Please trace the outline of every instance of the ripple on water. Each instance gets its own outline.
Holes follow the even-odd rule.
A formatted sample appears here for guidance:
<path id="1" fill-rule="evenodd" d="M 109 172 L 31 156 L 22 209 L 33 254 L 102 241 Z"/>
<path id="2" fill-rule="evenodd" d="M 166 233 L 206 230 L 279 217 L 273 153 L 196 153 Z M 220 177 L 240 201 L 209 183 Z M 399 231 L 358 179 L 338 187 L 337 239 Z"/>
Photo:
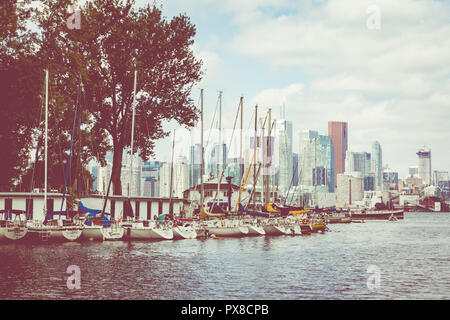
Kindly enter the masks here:
<path id="1" fill-rule="evenodd" d="M 332 232 L 296 237 L 251 237 L 238 239 L 148 242 L 122 242 L 54 244 L 42 245 L 0 244 L 0 299 L 7 299 L 287 299 L 448 299 L 450 295 L 449 249 L 450 245 L 450 213 L 405 213 L 405 219 L 397 222 L 379 221 L 370 221 L 363 224 L 331 225 Z M 81 290 L 69 290 L 66 285 L 68 265 L 80 265 L 81 275 Z M 371 274 L 367 272 L 370 265 L 378 266 L 380 273 L 380 286 L 372 290 L 368 288 L 367 281 Z"/>

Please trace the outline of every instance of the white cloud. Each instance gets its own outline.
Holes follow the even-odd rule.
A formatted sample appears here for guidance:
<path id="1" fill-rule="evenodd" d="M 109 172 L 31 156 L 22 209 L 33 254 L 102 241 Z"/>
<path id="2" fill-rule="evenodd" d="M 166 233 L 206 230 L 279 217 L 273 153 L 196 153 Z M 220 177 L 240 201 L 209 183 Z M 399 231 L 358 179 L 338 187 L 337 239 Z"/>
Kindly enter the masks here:
<path id="1" fill-rule="evenodd" d="M 450 6 L 449 2 L 401 0 L 394 1 L 331 0 L 318 6 L 308 6 L 308 12 L 275 17 L 266 14 L 265 18 L 246 25 L 229 45 L 238 54 L 256 59 L 264 66 L 275 69 L 280 72 L 296 69 L 308 75 L 309 81 L 302 81 L 284 88 L 267 87 L 260 90 L 253 99 L 257 103 L 269 105 L 286 101 L 286 110 L 291 116 L 296 130 L 305 128 L 318 129 L 326 135 L 328 120 L 343 120 L 349 122 L 350 147 L 370 151 L 370 143 L 377 138 L 384 146 L 385 158 L 399 170 L 406 170 L 407 166 L 416 162 L 415 149 L 424 144 L 445 150 L 450 139 L 450 131 L 446 130 L 450 119 L 450 98 L 449 94 L 450 56 Z M 369 30 L 366 26 L 368 4 L 375 4 L 381 9 L 380 30 Z M 433 160 L 433 166 L 448 168 L 447 157 Z M 296 94 L 292 86 L 302 88 Z"/>

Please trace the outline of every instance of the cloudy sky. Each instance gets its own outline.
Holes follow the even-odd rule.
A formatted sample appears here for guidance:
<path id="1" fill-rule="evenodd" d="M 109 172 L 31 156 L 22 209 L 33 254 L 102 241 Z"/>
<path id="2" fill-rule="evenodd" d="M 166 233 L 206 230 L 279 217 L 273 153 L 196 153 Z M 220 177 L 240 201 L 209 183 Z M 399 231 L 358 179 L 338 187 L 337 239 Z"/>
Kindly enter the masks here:
<path id="1" fill-rule="evenodd" d="M 272 107 L 274 119 L 280 116 L 280 106 L 285 105 L 286 117 L 293 122 L 294 136 L 293 152 L 298 152 L 298 130 L 311 129 L 327 135 L 327 121 L 347 121 L 349 129 L 349 150 L 370 152 L 372 141 L 379 140 L 383 150 L 383 163 L 400 173 L 400 178 L 407 175 L 408 166 L 417 165 L 416 151 L 425 144 L 432 149 L 432 170 L 450 170 L 450 1 L 384 0 L 259 0 L 157 0 L 157 4 L 162 6 L 164 14 L 169 18 L 180 13 L 186 13 L 197 28 L 194 50 L 197 56 L 203 60 L 206 74 L 202 82 L 192 93 L 193 99 L 198 102 L 201 88 L 205 89 L 205 128 L 209 127 L 217 102 L 218 91 L 223 91 L 223 127 L 232 127 L 240 96 L 244 97 L 244 127 L 249 127 L 255 104 L 264 112 Z M 158 144 L 157 153 L 162 160 L 170 160 L 170 143 L 161 140 Z M 139 6 L 149 1 L 137 0 Z"/>

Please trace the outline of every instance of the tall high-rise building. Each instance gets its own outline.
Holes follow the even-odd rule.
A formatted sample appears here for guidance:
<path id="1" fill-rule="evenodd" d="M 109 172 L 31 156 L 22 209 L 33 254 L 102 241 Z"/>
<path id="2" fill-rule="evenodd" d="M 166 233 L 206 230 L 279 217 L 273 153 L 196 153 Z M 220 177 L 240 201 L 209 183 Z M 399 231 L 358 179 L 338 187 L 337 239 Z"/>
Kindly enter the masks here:
<path id="1" fill-rule="evenodd" d="M 299 156 L 298 158 L 298 153 L 293 153 L 293 181 L 292 186 L 297 186 L 298 184 L 298 162 Z"/>
<path id="2" fill-rule="evenodd" d="M 383 181 L 383 177 L 382 172 L 383 174 L 382 159 L 382 151 L 380 143 L 378 141 L 374 141 L 372 145 L 371 164 L 371 170 L 374 174 L 375 178 L 375 189 L 378 191 L 382 190 Z"/>
<path id="3" fill-rule="evenodd" d="M 348 127 L 347 122 L 328 121 L 328 135 L 331 139 L 333 145 L 334 151 L 334 160 L 335 170 L 334 172 L 335 176 L 334 181 L 338 182 L 337 181 L 337 174 L 345 172 L 345 160 L 346 152 L 348 148 Z"/>
<path id="4" fill-rule="evenodd" d="M 345 172 L 349 173 L 356 172 L 360 172 L 362 177 L 368 176 L 371 171 L 371 154 L 366 152 L 354 152 L 347 150 L 346 154 L 345 165 Z"/>
<path id="5" fill-rule="evenodd" d="M 419 158 L 418 161 L 418 172 L 419 176 L 424 184 L 429 185 L 431 184 L 431 150 L 425 146 L 421 147 L 416 154 L 417 154 Z"/>
<path id="6" fill-rule="evenodd" d="M 437 186 L 443 181 L 449 181 L 449 172 L 447 171 L 442 171 L 434 170 L 433 173 L 433 183 L 436 187 Z"/>
<path id="7" fill-rule="evenodd" d="M 183 156 L 177 156 L 176 163 L 173 170 L 173 196 L 178 198 L 182 198 L 184 193 L 189 187 L 189 166 L 187 158 Z"/>
<path id="8" fill-rule="evenodd" d="M 213 145 L 209 151 L 209 154 L 207 164 L 207 172 L 208 176 L 211 176 L 216 178 L 220 176 L 226 164 L 227 155 L 226 148 L 226 144 L 221 144 L 221 149 L 220 147 L 217 143 Z"/>
<path id="9" fill-rule="evenodd" d="M 317 131 L 307 130 L 302 130 L 300 133 L 300 138 L 299 159 L 298 163 L 299 171 L 299 185 L 308 186 L 322 187 L 323 191 L 334 192 L 335 186 L 335 177 L 334 150 L 332 141 L 329 136 L 319 135 Z"/>
<path id="10" fill-rule="evenodd" d="M 122 191 L 122 195 L 129 196 L 141 196 L 141 177 L 142 169 L 140 163 L 134 163 L 132 172 L 130 178 L 130 168 L 131 170 L 130 164 L 122 164 L 121 177 Z"/>
<path id="11" fill-rule="evenodd" d="M 292 152 L 292 144 L 290 139 L 286 130 L 279 130 L 278 133 L 278 143 L 279 171 L 278 169 L 279 177 L 279 189 L 283 194 L 287 191 L 291 183 L 292 179 L 293 172 L 293 168 L 292 159 L 293 161 Z"/>
<path id="12" fill-rule="evenodd" d="M 112 173 L 112 163 L 107 161 L 107 162 L 105 167 L 101 167 L 99 163 L 97 166 L 97 183 L 96 187 L 97 187 L 96 191 L 101 194 L 106 194 L 111 177 Z M 113 184 L 111 184 L 110 190 L 110 194 L 113 194 Z"/>
<path id="13" fill-rule="evenodd" d="M 189 186 L 192 187 L 196 186 L 196 185 L 200 184 L 200 180 L 201 160 L 201 145 L 199 144 L 194 144 L 196 145 L 191 145 L 190 149 L 189 160 L 190 171 L 189 178 Z"/>
<path id="14" fill-rule="evenodd" d="M 418 166 L 410 166 L 408 169 L 410 177 L 418 177 Z"/>
<path id="15" fill-rule="evenodd" d="M 163 164 L 162 162 L 158 161 L 146 161 L 148 162 L 143 162 L 142 166 L 141 181 L 141 196 L 150 197 L 159 197 L 160 187 L 159 188 L 160 176 L 160 170 Z"/>

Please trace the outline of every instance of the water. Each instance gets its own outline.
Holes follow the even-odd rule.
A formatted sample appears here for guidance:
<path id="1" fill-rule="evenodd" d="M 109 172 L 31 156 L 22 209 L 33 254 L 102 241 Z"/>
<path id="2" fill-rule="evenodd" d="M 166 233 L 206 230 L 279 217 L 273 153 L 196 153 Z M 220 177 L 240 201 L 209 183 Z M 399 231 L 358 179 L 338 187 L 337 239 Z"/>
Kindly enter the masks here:
<path id="1" fill-rule="evenodd" d="M 145 243 L 134 242 L 76 243 L 38 245 L 16 244 L 0 244 L 0 299 L 231 299 L 267 299 L 272 300 L 315 299 L 450 299 L 450 213 L 405 213 L 405 219 L 396 222 L 382 221 L 369 221 L 363 224 L 343 224 L 329 225 L 333 232 L 296 237 L 287 236 L 232 239 L 182 240 Z M 67 288 L 67 279 L 71 275 L 65 272 L 70 265 L 80 266 L 81 288 L 72 290 Z M 367 281 L 376 276 L 368 267 L 379 269 L 379 282 Z"/>

